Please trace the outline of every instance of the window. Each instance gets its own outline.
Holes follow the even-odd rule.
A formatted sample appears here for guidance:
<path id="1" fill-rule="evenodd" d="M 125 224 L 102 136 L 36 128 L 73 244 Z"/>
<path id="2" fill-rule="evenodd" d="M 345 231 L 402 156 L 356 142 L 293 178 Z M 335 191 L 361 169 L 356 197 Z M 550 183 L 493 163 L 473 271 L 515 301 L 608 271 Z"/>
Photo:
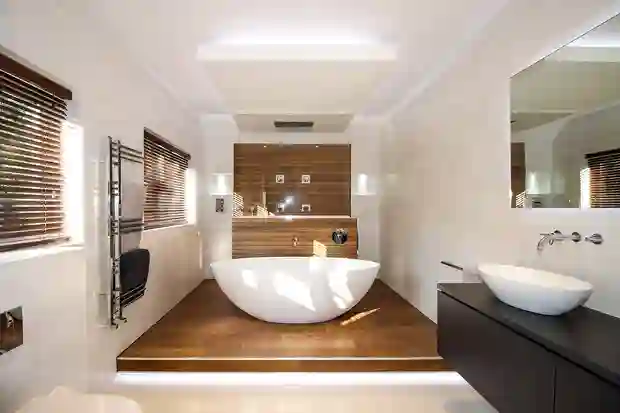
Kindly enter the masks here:
<path id="1" fill-rule="evenodd" d="M 67 100 L 71 99 L 71 91 L 8 57 L 0 53 L 0 251 L 7 251 L 66 240 L 64 225 L 63 194 L 64 181 L 62 164 L 61 137 L 64 123 L 67 117 Z"/>
<path id="2" fill-rule="evenodd" d="M 620 208 L 620 149 L 615 149 L 586 155 L 588 167 L 588 172 L 590 197 L 590 208 Z M 582 179 L 586 176 L 582 174 Z"/>
<path id="3" fill-rule="evenodd" d="M 145 129 L 144 136 L 144 181 L 146 192 L 146 198 L 144 210 L 144 223 L 146 229 L 151 229 L 183 224 L 187 224 L 187 216 L 185 199 L 186 189 L 186 174 L 190 156 L 154 133 Z"/>

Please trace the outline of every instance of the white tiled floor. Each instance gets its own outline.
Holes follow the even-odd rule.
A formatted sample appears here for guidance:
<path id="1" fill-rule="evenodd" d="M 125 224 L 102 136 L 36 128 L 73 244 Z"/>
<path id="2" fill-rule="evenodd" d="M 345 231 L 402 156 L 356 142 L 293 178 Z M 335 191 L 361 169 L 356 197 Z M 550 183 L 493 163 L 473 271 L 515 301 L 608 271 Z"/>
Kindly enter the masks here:
<path id="1" fill-rule="evenodd" d="M 409 413 L 493 413 L 493 409 L 470 389 L 464 386 L 438 387 L 403 387 L 393 388 L 385 387 L 337 389 L 272 389 L 268 390 L 230 389 L 215 391 L 152 391 L 128 392 L 124 394 L 137 401 L 142 407 L 144 413 L 256 413 L 262 412 L 277 413 L 308 413 L 312 412 L 339 413 L 368 413 L 372 412 Z"/>
<path id="2" fill-rule="evenodd" d="M 314 412 L 337 413 L 368 413 L 372 412 L 391 413 L 493 413 L 495 412 L 468 384 L 451 382 L 447 384 L 391 384 L 346 386 L 320 385 L 278 385 L 258 386 L 254 385 L 196 386 L 120 386 L 118 392 L 137 401 L 143 408 L 144 413 L 306 413 Z"/>

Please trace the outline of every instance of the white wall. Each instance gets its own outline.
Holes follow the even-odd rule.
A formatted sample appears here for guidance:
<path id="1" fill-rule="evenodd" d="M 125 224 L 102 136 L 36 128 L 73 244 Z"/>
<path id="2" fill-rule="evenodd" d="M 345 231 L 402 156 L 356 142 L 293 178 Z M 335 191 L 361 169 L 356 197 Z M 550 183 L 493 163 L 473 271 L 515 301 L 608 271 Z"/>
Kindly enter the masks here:
<path id="1" fill-rule="evenodd" d="M 394 116 L 382 151 L 383 177 L 386 188 L 381 209 L 383 277 L 406 298 L 432 318 L 436 317 L 436 282 L 464 280 L 461 273 L 440 265 L 442 259 L 471 267 L 480 262 L 495 261 L 528 265 L 565 272 L 593 282 L 597 290 L 588 305 L 620 316 L 620 283 L 617 278 L 617 260 L 613 257 L 620 244 L 617 234 L 620 223 L 618 211 L 543 210 L 527 211 L 510 209 L 508 194 L 510 186 L 510 117 L 509 78 L 516 73 L 620 10 L 620 2 L 609 0 L 525 0 L 510 3 L 448 70 L 434 83 L 420 93 L 413 102 Z M 600 231 L 607 239 L 605 244 L 599 247 L 584 243 L 555 245 L 539 257 L 534 250 L 540 234 L 557 228 L 566 233 L 577 230 L 587 235 Z"/>
<path id="2" fill-rule="evenodd" d="M 25 319 L 25 344 L 0 358 L 0 411 L 10 411 L 29 397 L 46 391 L 59 384 L 102 390 L 111 383 L 115 370 L 115 356 L 202 280 L 199 258 L 200 239 L 195 225 L 144 232 L 142 245 L 152 251 L 152 266 L 146 296 L 127 309 L 129 322 L 116 331 L 102 325 L 106 320 L 106 299 L 101 299 L 100 294 L 107 291 L 109 273 L 107 226 L 107 135 L 119 138 L 127 145 L 141 150 L 145 125 L 194 155 L 191 165 L 201 165 L 200 135 L 198 119 L 187 115 L 153 80 L 120 49 L 120 43 L 111 34 L 101 31 L 90 17 L 79 10 L 80 1 L 5 1 L 0 8 L 0 44 L 30 64 L 53 76 L 72 90 L 71 120 L 84 128 L 83 202 L 86 207 L 84 218 L 85 242 L 73 249 L 61 252 L 45 250 L 49 255 L 25 259 L 22 255 L 0 254 L 0 311 L 23 304 Z"/>
<path id="3" fill-rule="evenodd" d="M 535 128 L 512 134 L 511 141 L 525 143 L 526 181 L 526 190 L 528 194 L 543 195 L 551 195 L 564 188 L 558 188 L 557 182 L 554 182 L 554 171 L 553 156 L 554 140 L 562 130 L 568 121 L 568 119 L 564 118 Z M 547 199 L 551 200 L 551 196 Z"/>
<path id="4" fill-rule="evenodd" d="M 85 339 L 86 317 L 85 313 L 86 297 L 85 255 L 83 249 L 77 248 L 43 256 L 39 254 L 30 258 L 25 256 L 13 261 L 7 261 L 7 257 L 4 253 L 0 265 L 0 312 L 23 305 L 24 325 L 24 344 L 8 353 L 0 356 L 0 412 L 13 411 L 21 402 L 35 395 L 49 391 L 51 386 L 57 383 L 63 383 L 79 388 L 83 387 L 86 380 L 86 357 L 87 351 Z"/>
<path id="5" fill-rule="evenodd" d="M 205 264 L 219 260 L 230 259 L 232 254 L 232 191 L 234 166 L 233 143 L 333 144 L 352 144 L 352 216 L 357 217 L 360 239 L 359 246 L 360 258 L 377 261 L 379 257 L 379 233 L 378 216 L 379 194 L 378 188 L 379 174 L 379 150 L 382 121 L 374 118 L 355 118 L 345 133 L 240 133 L 232 116 L 216 115 L 202 117 L 203 139 L 205 139 L 204 168 L 199 172 L 207 183 L 200 198 L 207 201 L 200 204 L 199 219 L 201 230 L 207 235 L 203 257 Z M 215 199 L 219 197 L 224 197 L 226 206 L 225 213 L 215 213 Z M 216 173 L 222 175 L 226 183 L 223 188 L 218 188 Z M 366 184 L 359 182 L 361 174 L 366 175 Z M 211 277 L 208 268 L 204 276 Z"/>

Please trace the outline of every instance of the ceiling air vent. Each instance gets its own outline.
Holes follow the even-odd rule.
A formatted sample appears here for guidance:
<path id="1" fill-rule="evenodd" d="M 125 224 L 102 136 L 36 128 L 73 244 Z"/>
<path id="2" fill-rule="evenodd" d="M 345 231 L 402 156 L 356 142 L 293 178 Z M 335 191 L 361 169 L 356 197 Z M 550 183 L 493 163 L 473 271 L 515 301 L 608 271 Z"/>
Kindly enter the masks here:
<path id="1" fill-rule="evenodd" d="M 274 125 L 276 129 L 310 129 L 314 127 L 314 121 L 274 121 Z"/>

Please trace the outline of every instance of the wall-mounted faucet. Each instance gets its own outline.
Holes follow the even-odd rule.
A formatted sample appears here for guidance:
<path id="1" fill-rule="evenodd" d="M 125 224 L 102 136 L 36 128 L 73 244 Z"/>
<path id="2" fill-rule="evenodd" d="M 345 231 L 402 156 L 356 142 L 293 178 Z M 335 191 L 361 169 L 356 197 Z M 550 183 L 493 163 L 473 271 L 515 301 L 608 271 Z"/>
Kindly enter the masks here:
<path id="1" fill-rule="evenodd" d="M 541 238 L 537 245 L 537 251 L 541 252 L 544 248 L 545 244 L 552 245 L 557 241 L 560 242 L 569 239 L 576 243 L 584 240 L 591 243 L 595 245 L 601 245 L 604 241 L 604 240 L 601 234 L 595 233 L 590 236 L 583 238 L 580 233 L 574 232 L 570 235 L 564 235 L 560 230 L 556 230 L 550 233 L 541 233 Z"/>
<path id="2" fill-rule="evenodd" d="M 549 233 L 541 233 L 541 238 L 537 245 L 537 251 L 542 252 L 545 246 L 545 244 L 552 245 L 557 241 L 560 242 L 569 239 L 576 243 L 581 241 L 582 237 L 580 233 L 574 232 L 570 235 L 564 235 L 560 230 L 556 230 Z"/>

